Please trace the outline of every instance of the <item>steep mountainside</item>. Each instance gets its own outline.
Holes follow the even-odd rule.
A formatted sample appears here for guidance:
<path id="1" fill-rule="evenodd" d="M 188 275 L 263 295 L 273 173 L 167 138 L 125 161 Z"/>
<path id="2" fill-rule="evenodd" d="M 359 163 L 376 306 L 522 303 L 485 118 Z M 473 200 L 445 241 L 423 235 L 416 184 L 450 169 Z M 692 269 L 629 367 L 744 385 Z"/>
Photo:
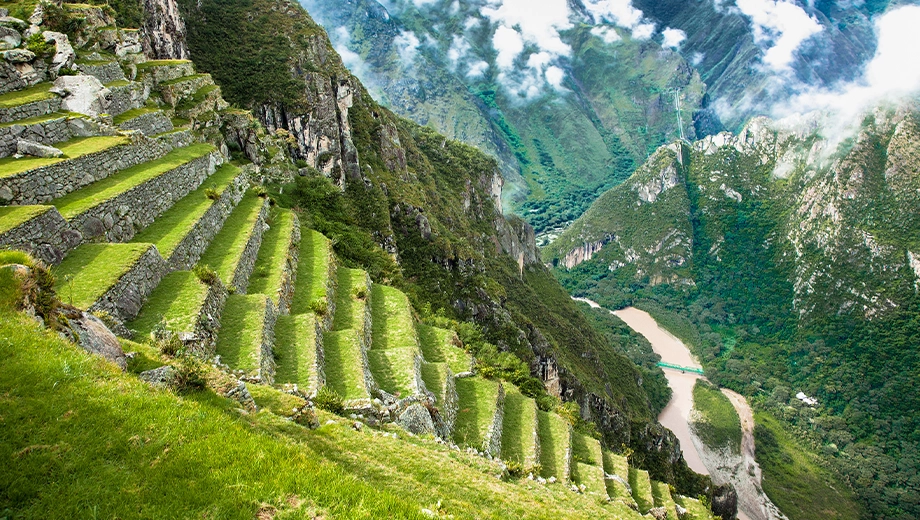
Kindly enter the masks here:
<path id="1" fill-rule="evenodd" d="M 920 436 L 920 404 L 909 389 L 920 362 L 912 345 L 918 338 L 916 311 L 920 269 L 917 259 L 920 120 L 915 105 L 877 109 L 867 114 L 855 134 L 839 143 L 820 137 L 820 121 L 806 118 L 776 122 L 757 118 L 736 136 L 724 133 L 689 144 L 663 147 L 630 180 L 605 195 L 543 254 L 569 289 L 614 306 L 641 301 L 651 309 L 679 311 L 686 323 L 685 334 L 698 350 L 713 380 L 757 398 L 779 415 L 806 428 L 856 492 L 872 518 L 907 518 L 918 515 L 917 503 L 907 498 L 916 492 L 917 481 L 909 476 L 919 462 L 911 446 Z M 817 397 L 818 407 L 797 406 L 789 391 Z"/>

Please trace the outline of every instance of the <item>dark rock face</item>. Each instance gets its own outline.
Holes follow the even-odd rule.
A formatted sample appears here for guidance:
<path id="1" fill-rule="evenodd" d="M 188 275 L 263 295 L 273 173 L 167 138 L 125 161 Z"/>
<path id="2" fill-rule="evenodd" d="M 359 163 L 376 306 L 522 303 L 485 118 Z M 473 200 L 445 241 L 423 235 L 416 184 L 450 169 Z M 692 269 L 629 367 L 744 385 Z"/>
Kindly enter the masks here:
<path id="1" fill-rule="evenodd" d="M 712 497 L 712 504 L 711 508 L 713 513 L 725 520 L 731 520 L 735 519 L 737 512 L 737 495 L 735 491 L 731 486 L 726 484 L 715 488 Z"/>
<path id="2" fill-rule="evenodd" d="M 78 344 L 86 351 L 103 357 L 116 364 L 123 370 L 127 370 L 127 361 L 118 339 L 100 319 L 88 313 L 77 310 L 72 310 L 67 317 L 70 328 Z"/>
<path id="3" fill-rule="evenodd" d="M 189 53 L 186 43 L 186 31 L 185 24 L 177 6 L 175 0 L 144 0 L 145 22 L 143 46 L 145 54 L 156 59 L 189 59 Z"/>

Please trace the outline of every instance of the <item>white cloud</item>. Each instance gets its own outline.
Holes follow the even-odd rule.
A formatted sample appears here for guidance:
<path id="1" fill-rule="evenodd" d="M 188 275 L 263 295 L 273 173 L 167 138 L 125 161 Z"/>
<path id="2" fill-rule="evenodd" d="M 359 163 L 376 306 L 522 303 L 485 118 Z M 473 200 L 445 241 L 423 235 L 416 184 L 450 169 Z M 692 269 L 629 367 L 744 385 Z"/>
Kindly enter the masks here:
<path id="1" fill-rule="evenodd" d="M 596 26 L 591 29 L 590 33 L 598 37 L 607 44 L 611 44 L 621 40 L 622 39 L 618 32 L 612 27 L 606 26 Z"/>
<path id="2" fill-rule="evenodd" d="M 556 66 L 551 66 L 546 69 L 545 73 L 545 77 L 548 83 L 557 89 L 563 89 L 562 84 L 564 77 L 564 71 L 560 68 Z"/>
<path id="3" fill-rule="evenodd" d="M 561 40 L 559 31 L 571 28 L 572 24 L 569 20 L 570 14 L 566 0 L 503 0 L 499 3 L 489 6 L 482 9 L 482 14 L 493 22 L 509 28 L 516 28 L 520 33 L 524 41 L 537 45 L 541 49 L 559 55 L 567 55 L 571 54 L 571 48 Z"/>
<path id="4" fill-rule="evenodd" d="M 453 70 L 456 70 L 462 59 L 464 59 L 471 49 L 471 45 L 469 43 L 463 36 L 455 35 L 452 40 L 451 45 L 448 50 L 447 56 L 452 66 Z"/>
<path id="5" fill-rule="evenodd" d="M 515 59 L 524 51 L 524 42 L 521 34 L 517 31 L 504 25 L 500 25 L 493 36 L 493 46 L 497 54 L 496 61 L 496 65 L 502 69 L 509 69 L 513 68 Z"/>
<path id="6" fill-rule="evenodd" d="M 641 11 L 633 6 L 631 0 L 585 0 L 585 6 L 589 13 L 599 22 L 611 23 L 630 31 L 632 38 L 639 40 L 645 40 L 651 37 L 655 31 L 655 24 L 646 19 Z"/>
<path id="7" fill-rule="evenodd" d="M 677 50 L 687 37 L 686 33 L 682 30 L 668 27 L 662 31 L 663 38 L 662 45 L 664 47 L 671 48 Z"/>
<path id="8" fill-rule="evenodd" d="M 488 69 L 489 67 L 488 63 L 484 61 L 480 60 L 470 64 L 468 70 L 466 74 L 467 77 L 473 79 L 482 77 Z"/>
<path id="9" fill-rule="evenodd" d="M 736 0 L 737 9 L 750 19 L 755 40 L 764 50 L 763 63 L 776 72 L 788 71 L 794 59 L 794 53 L 805 40 L 822 31 L 823 27 L 815 18 L 808 15 L 802 8 L 788 0 Z"/>
<path id="10" fill-rule="evenodd" d="M 402 64 L 404 68 L 411 68 L 414 64 L 419 47 L 421 43 L 418 37 L 412 32 L 401 32 L 396 38 L 395 36 L 393 43 L 400 58 Z"/>

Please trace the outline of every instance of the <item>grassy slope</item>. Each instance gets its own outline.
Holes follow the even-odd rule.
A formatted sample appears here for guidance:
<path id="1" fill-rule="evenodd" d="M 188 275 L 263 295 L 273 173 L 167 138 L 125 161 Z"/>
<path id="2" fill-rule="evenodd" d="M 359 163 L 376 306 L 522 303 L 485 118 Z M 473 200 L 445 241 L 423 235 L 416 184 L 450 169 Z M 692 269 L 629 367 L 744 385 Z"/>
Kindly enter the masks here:
<path id="1" fill-rule="evenodd" d="M 24 157 L 20 159 L 9 157 L 0 159 L 0 178 L 10 176 L 34 169 L 58 163 L 68 159 L 75 158 L 88 154 L 93 153 L 119 145 L 129 143 L 128 138 L 121 136 L 104 136 L 100 137 L 79 137 L 65 143 L 58 143 L 57 148 L 64 152 L 64 158 L 50 158 Z"/>
<path id="2" fill-rule="evenodd" d="M 542 411 L 538 411 L 538 431 L 541 448 L 541 475 L 546 478 L 555 477 L 561 479 L 566 462 L 566 455 L 571 442 L 569 425 L 559 416 Z"/>
<path id="3" fill-rule="evenodd" d="M 50 210 L 51 206 L 14 206 L 0 207 L 0 233 L 4 233 L 28 221 L 29 220 Z"/>
<path id="4" fill-rule="evenodd" d="M 126 325 L 129 329 L 136 330 L 140 338 L 146 338 L 158 323 L 164 321 L 168 330 L 175 332 L 190 332 L 194 331 L 200 309 L 204 302 L 209 289 L 207 285 L 201 283 L 193 273 L 186 271 L 178 271 L 165 276 L 157 287 L 151 294 L 149 299 L 136 318 Z"/>
<path id="5" fill-rule="evenodd" d="M 365 318 L 366 302 L 368 291 L 365 272 L 357 269 L 339 269 L 338 274 L 338 285 L 336 297 L 336 310 L 333 323 L 333 330 L 344 330 L 348 329 L 363 330 Z"/>
<path id="6" fill-rule="evenodd" d="M 694 409 L 699 412 L 699 420 L 693 423 L 694 430 L 703 442 L 715 449 L 728 445 L 734 453 L 740 453 L 742 431 L 739 417 L 730 401 L 715 387 L 698 379 L 693 390 L 693 397 Z"/>
<path id="7" fill-rule="evenodd" d="M 310 312 L 310 305 L 312 301 L 325 298 L 329 274 L 330 248 L 328 239 L 314 230 L 305 230 L 302 233 L 297 271 L 296 284 L 294 295 L 291 306 L 291 314 L 298 314 Z"/>
<path id="8" fill-rule="evenodd" d="M 234 369 L 243 370 L 251 374 L 257 372 L 260 366 L 260 348 L 262 341 L 266 301 L 264 295 L 231 295 L 227 301 L 221 317 L 221 327 L 217 342 L 217 352 L 221 357 L 223 362 Z"/>
<path id="9" fill-rule="evenodd" d="M 460 346 L 456 334 L 452 331 L 422 324 L 418 324 L 417 329 L 422 350 L 425 360 L 432 363 L 446 363 L 455 374 L 470 371 L 471 367 L 471 357 Z"/>
<path id="10" fill-rule="evenodd" d="M 283 273 L 286 263 L 295 223 L 293 214 L 288 210 L 274 209 L 270 216 L 269 229 L 263 233 L 262 242 L 247 292 L 267 294 L 277 304 L 277 292 L 281 287 Z"/>
<path id="11" fill-rule="evenodd" d="M 212 241 L 212 245 L 206 250 L 199 261 L 199 265 L 208 265 L 215 270 L 225 284 L 231 283 L 242 254 L 249 240 L 254 226 L 265 200 L 254 195 L 246 195 L 237 207 L 226 220 L 222 229 Z"/>
<path id="12" fill-rule="evenodd" d="M 651 487 L 651 482 L 649 478 L 648 472 L 630 466 L 628 481 L 632 490 L 633 497 L 638 505 L 640 511 L 647 512 L 650 508 L 654 507 L 654 500 Z"/>
<path id="13" fill-rule="evenodd" d="M 54 82 L 44 82 L 29 88 L 0 95 L 0 108 L 9 108 L 47 99 L 53 98 L 57 95 L 49 92 Z"/>
<path id="14" fill-rule="evenodd" d="M 277 365 L 276 370 L 276 384 L 295 383 L 310 391 L 315 390 L 311 385 L 315 381 L 314 364 L 316 357 L 316 350 L 315 343 L 316 339 L 315 318 L 313 314 L 278 316 L 275 328 L 275 344 L 274 348 Z"/>
<path id="15" fill-rule="evenodd" d="M 455 424 L 454 439 L 458 445 L 474 447 L 481 450 L 488 428 L 492 423 L 496 407 L 498 383 L 476 377 L 457 379 L 456 385 L 459 401 L 459 408 Z"/>
<path id="16" fill-rule="evenodd" d="M 846 486 L 838 481 L 820 462 L 816 454 L 798 444 L 794 437 L 785 431 L 777 420 L 767 413 L 755 412 L 755 439 L 757 447 L 757 458 L 763 472 L 763 488 L 770 498 L 791 520 L 803 520 L 815 518 L 834 519 L 859 518 L 861 513 Z"/>
<path id="17" fill-rule="evenodd" d="M 326 385 L 345 399 L 363 399 L 369 397 L 365 384 L 361 362 L 361 352 L 359 334 L 355 329 L 326 332 L 324 336 L 324 345 Z"/>
<path id="18" fill-rule="evenodd" d="M 72 251 L 58 267 L 53 271 L 57 280 L 55 289 L 64 302 L 84 309 L 89 307 L 121 278 L 151 246 L 150 244 L 85 244 Z"/>
<path id="19" fill-rule="evenodd" d="M 537 409 L 533 400 L 522 395 L 518 389 L 512 385 L 506 385 L 506 395 L 504 403 L 504 410 L 501 452 L 502 459 L 516 462 L 522 465 L 533 461 L 535 449 L 534 442 L 534 431 L 537 426 Z"/>

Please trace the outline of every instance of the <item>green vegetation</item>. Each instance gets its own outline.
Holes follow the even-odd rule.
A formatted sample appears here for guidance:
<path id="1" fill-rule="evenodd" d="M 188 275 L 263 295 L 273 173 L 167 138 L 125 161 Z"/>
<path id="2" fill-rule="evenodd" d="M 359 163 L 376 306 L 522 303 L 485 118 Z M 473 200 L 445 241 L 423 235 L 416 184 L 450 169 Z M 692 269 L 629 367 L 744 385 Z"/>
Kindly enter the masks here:
<path id="1" fill-rule="evenodd" d="M 50 158 L 24 157 L 19 159 L 12 157 L 0 159 L 0 178 L 8 177 L 31 170 L 50 165 L 104 150 L 120 145 L 129 143 L 129 138 L 121 136 L 102 136 L 98 137 L 79 137 L 63 143 L 59 143 L 55 146 L 65 154 L 63 158 Z"/>
<path id="2" fill-rule="evenodd" d="M 139 108 L 131 109 L 115 117 L 113 121 L 116 126 L 120 125 L 124 123 L 144 115 L 161 111 L 160 109 L 151 107 L 141 107 Z"/>
<path id="3" fill-rule="evenodd" d="M 358 399 L 365 399 L 370 397 L 365 384 L 364 373 L 362 367 L 361 340 L 357 329 L 324 332 L 324 344 L 325 364 L 324 369 L 327 386 L 343 398 L 347 400 Z"/>
<path id="4" fill-rule="evenodd" d="M 444 386 L 447 381 L 449 369 L 445 363 L 434 363 L 425 361 L 421 364 L 421 375 L 424 383 L 427 390 L 433 393 L 436 399 L 436 405 L 441 406 L 444 402 L 445 397 L 444 392 Z"/>
<path id="5" fill-rule="evenodd" d="M 562 480 L 566 477 L 563 473 L 568 465 L 567 455 L 571 445 L 571 426 L 559 416 L 541 410 L 537 412 L 538 418 L 538 430 L 541 452 L 540 460 L 541 464 L 541 475 L 545 478 L 555 477 Z"/>
<path id="6" fill-rule="evenodd" d="M 42 100 L 55 98 L 58 95 L 48 92 L 53 85 L 53 82 L 44 82 L 22 90 L 15 91 L 0 95 L 0 109 L 5 109 L 27 104 Z"/>
<path id="7" fill-rule="evenodd" d="M 294 227 L 297 224 L 294 215 L 289 211 L 277 208 L 273 208 L 269 215 L 269 228 L 263 233 L 262 242 L 250 281 L 248 293 L 262 293 L 270 296 L 277 306 L 284 270 L 288 263 Z"/>
<path id="8" fill-rule="evenodd" d="M 477 377 L 456 379 L 457 392 L 461 406 L 457 414 L 453 436 L 455 441 L 459 445 L 472 446 L 479 450 L 483 449 L 487 433 L 492 424 L 496 408 L 498 393 L 498 383 Z"/>
<path id="9" fill-rule="evenodd" d="M 205 74 L 192 74 L 194 75 L 185 76 L 165 81 L 158 84 L 161 86 L 168 86 L 190 81 L 197 80 L 208 76 Z"/>
<path id="10" fill-rule="evenodd" d="M 537 408 L 534 400 L 523 396 L 517 388 L 506 384 L 506 393 L 503 410 L 504 412 L 501 451 L 502 460 L 515 462 L 527 471 L 534 465 L 536 456 L 535 435 L 538 429 Z"/>
<path id="11" fill-rule="evenodd" d="M 137 64 L 137 69 L 139 74 L 148 70 L 149 69 L 159 67 L 172 67 L 185 64 L 192 63 L 188 60 L 150 60 L 145 62 Z"/>
<path id="12" fill-rule="evenodd" d="M 65 218 L 72 218 L 103 202 L 111 199 L 129 190 L 192 161 L 217 150 L 210 144 L 198 144 L 184 148 L 173 150 L 162 158 L 123 170 L 81 189 L 77 190 L 54 201 L 54 204 Z"/>
<path id="13" fill-rule="evenodd" d="M 454 331 L 417 323 L 416 327 L 423 355 L 426 361 L 433 363 L 446 363 L 453 373 L 457 374 L 470 371 L 471 367 L 471 359 L 468 353 L 463 350 L 459 339 Z"/>
<path id="14" fill-rule="evenodd" d="M 217 353 L 223 362 L 235 370 L 242 370 L 251 376 L 259 372 L 267 301 L 264 295 L 231 295 L 227 299 L 221 318 L 221 328 L 218 334 L 217 345 Z"/>
<path id="15" fill-rule="evenodd" d="M 607 492 L 608 496 L 612 499 L 620 500 L 628 504 L 636 504 L 625 482 L 628 482 L 629 472 L 629 465 L 626 457 L 614 454 L 604 449 L 602 456 L 603 456 L 603 466 L 605 473 L 619 477 L 623 480 L 613 479 L 609 479 L 605 480 Z"/>
<path id="16" fill-rule="evenodd" d="M 275 327 L 275 344 L 274 348 L 276 363 L 276 383 L 281 384 L 288 383 L 297 384 L 302 390 L 308 394 L 318 389 L 316 367 L 316 317 L 312 314 L 278 316 Z"/>
<path id="17" fill-rule="evenodd" d="M 654 506 L 654 500 L 651 483 L 648 472 L 634 467 L 630 467 L 629 472 L 628 481 L 632 490 L 633 497 L 641 512 L 646 512 Z"/>
<path id="18" fill-rule="evenodd" d="M 411 348 L 418 349 L 418 339 L 416 335 L 410 304 L 406 295 L 397 289 L 379 284 L 373 284 L 371 288 L 371 302 L 373 341 L 373 349 L 379 349 L 384 350 L 400 348 Z"/>
<path id="19" fill-rule="evenodd" d="M 392 348 L 385 350 L 370 349 L 367 354 L 370 369 L 375 381 L 381 389 L 391 394 L 401 397 L 406 397 L 417 393 L 414 367 L 418 354 L 418 348 Z"/>
<path id="20" fill-rule="evenodd" d="M 369 288 L 367 284 L 367 273 L 358 269 L 341 268 L 337 271 L 338 280 L 336 298 L 336 309 L 333 321 L 333 330 L 340 330 L 351 329 L 363 332 L 365 324 L 365 316 Z"/>
<path id="21" fill-rule="evenodd" d="M 30 126 L 39 125 L 46 122 L 54 120 L 63 119 L 70 117 L 70 114 L 61 112 L 53 112 L 55 113 L 46 114 L 33 117 L 0 124 L 0 128 L 8 128 L 14 126 Z"/>
<path id="22" fill-rule="evenodd" d="M 265 201 L 256 195 L 247 193 L 236 208 L 227 218 L 222 229 L 212 241 L 211 245 L 204 253 L 199 261 L 199 265 L 207 265 L 214 269 L 225 284 L 231 284 L 242 255 L 251 236 Z"/>
<path id="23" fill-rule="evenodd" d="M 671 495 L 668 485 L 665 483 L 654 481 L 652 483 L 652 491 L 655 507 L 663 507 L 666 509 L 669 519 L 672 518 L 677 519 L 676 504 Z"/>
<path id="24" fill-rule="evenodd" d="M 172 255 L 176 248 L 186 237 L 203 216 L 213 205 L 215 201 L 207 196 L 208 190 L 215 190 L 218 194 L 222 194 L 239 174 L 239 169 L 229 164 L 225 164 L 203 182 L 201 186 L 180 200 L 158 218 L 149 226 L 134 236 L 133 242 L 154 243 L 163 257 L 167 259 Z"/>
<path id="25" fill-rule="evenodd" d="M 733 453 L 740 454 L 742 433 L 740 419 L 729 399 L 716 387 L 701 379 L 697 379 L 693 389 L 693 403 L 694 409 L 697 413 L 693 418 L 693 428 L 695 432 L 704 443 L 715 450 L 727 446 Z"/>
<path id="26" fill-rule="evenodd" d="M 142 339 L 147 338 L 156 327 L 161 324 L 168 330 L 174 332 L 195 332 L 200 310 L 206 298 L 209 288 L 206 284 L 202 283 L 195 274 L 189 271 L 178 271 L 165 276 L 153 292 L 137 317 L 126 325 L 129 329 L 137 331 L 138 337 Z"/>
<path id="27" fill-rule="evenodd" d="M 0 234 L 5 233 L 38 216 L 43 214 L 50 210 L 52 206 L 33 205 L 35 206 L 12 206 L 0 207 Z"/>
<path id="28" fill-rule="evenodd" d="M 587 492 L 595 493 L 607 496 L 603 467 L 602 450 L 599 442 L 595 439 L 575 432 L 572 436 L 572 478 L 577 484 L 586 486 Z"/>
<path id="29" fill-rule="evenodd" d="M 52 269 L 57 281 L 54 289 L 64 302 L 82 309 L 87 309 L 120 280 L 135 264 L 139 258 L 153 246 L 149 244 L 84 244 L 70 253 L 58 267 Z"/>
<path id="30" fill-rule="evenodd" d="M 821 458 L 784 429 L 779 421 L 766 412 L 756 412 L 755 417 L 755 441 L 757 448 L 757 458 L 763 472 L 763 488 L 774 503 L 792 520 L 803 520 L 812 518 L 845 519 L 862 517 L 862 513 L 855 503 L 850 492 L 842 482 L 822 465 Z"/>
<path id="31" fill-rule="evenodd" d="M 303 229 L 301 239 L 294 294 L 291 305 L 291 314 L 299 314 L 311 312 L 311 303 L 321 300 L 325 300 L 327 296 L 326 291 L 329 280 L 330 266 L 330 247 L 329 240 L 314 230 Z"/>

